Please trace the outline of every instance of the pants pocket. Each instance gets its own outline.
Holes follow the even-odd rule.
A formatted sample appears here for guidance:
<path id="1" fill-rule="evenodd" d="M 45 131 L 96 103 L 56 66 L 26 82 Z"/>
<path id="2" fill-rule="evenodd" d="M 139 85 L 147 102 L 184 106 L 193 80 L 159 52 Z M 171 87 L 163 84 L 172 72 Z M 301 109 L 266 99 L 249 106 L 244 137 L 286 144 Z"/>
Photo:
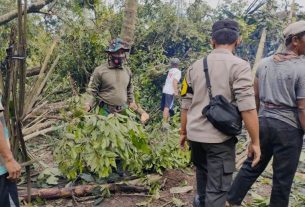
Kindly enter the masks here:
<path id="1" fill-rule="evenodd" d="M 223 172 L 221 188 L 222 191 L 229 191 L 230 187 L 231 187 L 232 179 L 233 172 L 235 171 L 235 164 L 234 160 L 224 160 L 223 163 Z"/>

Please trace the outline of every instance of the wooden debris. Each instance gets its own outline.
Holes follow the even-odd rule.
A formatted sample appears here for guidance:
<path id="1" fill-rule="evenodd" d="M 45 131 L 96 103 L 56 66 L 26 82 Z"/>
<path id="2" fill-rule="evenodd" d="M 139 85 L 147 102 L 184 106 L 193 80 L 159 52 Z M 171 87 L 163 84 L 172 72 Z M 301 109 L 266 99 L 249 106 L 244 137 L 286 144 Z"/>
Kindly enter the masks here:
<path id="1" fill-rule="evenodd" d="M 193 186 L 186 186 L 184 187 L 174 187 L 170 189 L 170 193 L 173 194 L 180 194 L 187 193 L 193 190 Z"/>
<path id="2" fill-rule="evenodd" d="M 119 192 L 130 193 L 148 193 L 149 191 L 150 190 L 145 187 L 139 186 L 135 186 L 123 184 L 117 184 L 113 183 L 115 184 L 92 185 L 84 185 L 72 187 L 62 188 L 54 188 L 36 189 L 32 189 L 31 197 L 32 199 L 39 198 L 48 199 L 67 198 L 72 197 L 72 195 L 79 197 L 91 195 L 94 190 L 94 189 L 98 188 L 103 189 L 108 188 L 110 192 L 115 193 Z M 20 191 L 19 193 L 19 197 L 23 200 L 27 200 L 28 195 L 27 195 L 26 191 Z"/>

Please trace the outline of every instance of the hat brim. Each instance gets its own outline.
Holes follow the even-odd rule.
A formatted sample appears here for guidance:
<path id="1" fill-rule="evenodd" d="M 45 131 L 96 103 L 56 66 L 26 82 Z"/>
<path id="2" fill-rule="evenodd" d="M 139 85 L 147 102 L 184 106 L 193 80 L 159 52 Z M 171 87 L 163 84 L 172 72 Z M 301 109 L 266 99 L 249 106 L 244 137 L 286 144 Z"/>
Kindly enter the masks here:
<path id="1" fill-rule="evenodd" d="M 123 50 L 123 52 L 128 52 L 131 50 L 128 48 L 120 48 L 118 49 L 113 50 L 109 49 L 111 50 L 107 49 L 106 48 L 105 52 L 110 53 L 118 52 L 119 50 Z"/>

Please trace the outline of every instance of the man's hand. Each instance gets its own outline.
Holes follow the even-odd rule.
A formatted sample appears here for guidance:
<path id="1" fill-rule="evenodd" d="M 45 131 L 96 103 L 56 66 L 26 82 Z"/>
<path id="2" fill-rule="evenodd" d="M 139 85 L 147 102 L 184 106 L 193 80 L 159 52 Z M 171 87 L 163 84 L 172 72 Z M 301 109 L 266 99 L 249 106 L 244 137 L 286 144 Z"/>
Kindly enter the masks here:
<path id="1" fill-rule="evenodd" d="M 144 124 L 149 120 L 149 114 L 145 112 L 141 114 L 141 123 Z"/>
<path id="2" fill-rule="evenodd" d="M 187 139 L 187 136 L 186 135 L 180 134 L 180 145 L 181 149 L 185 149 L 185 143 Z"/>
<path id="3" fill-rule="evenodd" d="M 255 167 L 257 165 L 260 160 L 261 154 L 260 146 L 257 144 L 250 143 L 248 147 L 248 157 L 253 158 L 252 165 L 250 166 Z"/>
<path id="4" fill-rule="evenodd" d="M 133 111 L 137 111 L 138 107 L 136 103 L 135 102 L 132 102 L 129 104 L 129 108 L 133 110 Z"/>
<path id="5" fill-rule="evenodd" d="M 179 96 L 179 92 L 177 91 L 175 91 L 174 94 L 175 97 L 178 97 Z"/>
<path id="6" fill-rule="evenodd" d="M 8 160 L 5 164 L 5 166 L 9 174 L 10 175 L 6 178 L 12 181 L 14 181 L 18 179 L 20 177 L 21 173 L 21 166 L 14 160 L 16 159 L 12 159 Z"/>
<path id="7" fill-rule="evenodd" d="M 89 103 L 85 103 L 84 108 L 85 111 L 88 112 L 91 110 L 91 107 Z"/>

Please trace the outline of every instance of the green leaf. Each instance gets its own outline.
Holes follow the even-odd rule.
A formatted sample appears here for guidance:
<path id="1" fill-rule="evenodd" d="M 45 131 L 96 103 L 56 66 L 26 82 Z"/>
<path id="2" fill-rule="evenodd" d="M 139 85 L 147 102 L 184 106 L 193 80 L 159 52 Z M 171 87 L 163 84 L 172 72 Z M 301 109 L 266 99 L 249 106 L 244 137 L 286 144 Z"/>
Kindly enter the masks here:
<path id="1" fill-rule="evenodd" d="M 47 184 L 52 185 L 57 185 L 58 183 L 58 178 L 54 176 L 49 176 L 47 180 L 46 181 Z"/>
<path id="2" fill-rule="evenodd" d="M 177 207 L 182 207 L 186 205 L 186 203 L 182 202 L 183 201 L 177 198 L 172 197 L 174 198 L 172 198 L 173 204 Z"/>

